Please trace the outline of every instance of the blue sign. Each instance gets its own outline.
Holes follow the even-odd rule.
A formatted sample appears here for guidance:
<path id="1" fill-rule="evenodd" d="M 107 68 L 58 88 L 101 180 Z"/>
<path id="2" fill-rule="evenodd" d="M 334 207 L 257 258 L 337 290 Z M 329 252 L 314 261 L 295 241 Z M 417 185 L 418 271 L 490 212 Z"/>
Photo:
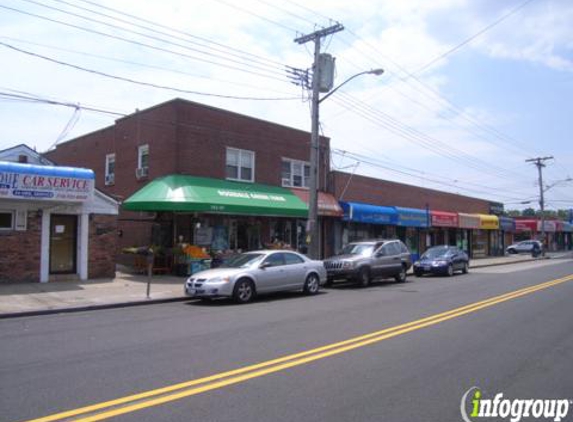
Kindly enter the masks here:
<path id="1" fill-rule="evenodd" d="M 407 227 L 416 227 L 423 228 L 428 227 L 430 217 L 429 215 L 429 211 L 419 209 L 398 207 L 394 207 L 397 213 L 397 225 Z"/>
<path id="2" fill-rule="evenodd" d="M 343 221 L 349 221 L 385 225 L 395 225 L 397 222 L 397 215 L 396 211 L 393 207 L 389 207 L 353 202 L 339 202 L 344 212 L 343 217 Z"/>
<path id="3" fill-rule="evenodd" d="M 0 198 L 26 199 L 33 200 L 48 200 L 70 202 L 80 202 L 85 201 L 92 197 L 94 188 L 94 174 L 92 170 L 77 168 L 36 165 L 10 162 L 0 162 Z"/>
<path id="4" fill-rule="evenodd" d="M 514 232 L 515 230 L 515 221 L 513 218 L 501 216 L 499 218 L 499 226 L 500 230 L 506 231 L 509 232 Z"/>

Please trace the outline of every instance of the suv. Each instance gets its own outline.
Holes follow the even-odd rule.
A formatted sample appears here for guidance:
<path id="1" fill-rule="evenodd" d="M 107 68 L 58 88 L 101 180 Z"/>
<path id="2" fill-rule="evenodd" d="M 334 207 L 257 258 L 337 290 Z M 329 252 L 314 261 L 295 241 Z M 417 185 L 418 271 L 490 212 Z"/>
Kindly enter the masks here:
<path id="1" fill-rule="evenodd" d="M 331 283 L 336 279 L 354 280 L 364 287 L 369 285 L 371 280 L 376 277 L 394 277 L 397 282 L 406 282 L 406 271 L 412 266 L 411 256 L 406 246 L 399 240 L 378 240 L 355 242 L 349 243 L 336 255 L 323 261 L 327 272 L 328 280 L 327 285 Z"/>

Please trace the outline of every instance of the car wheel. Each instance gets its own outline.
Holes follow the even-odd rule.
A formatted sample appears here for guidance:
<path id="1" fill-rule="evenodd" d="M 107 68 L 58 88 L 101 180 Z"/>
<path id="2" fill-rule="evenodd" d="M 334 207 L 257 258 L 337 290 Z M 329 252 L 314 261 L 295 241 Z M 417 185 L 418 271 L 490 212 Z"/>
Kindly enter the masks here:
<path id="1" fill-rule="evenodd" d="M 368 268 L 364 267 L 360 269 L 358 277 L 358 281 L 361 287 L 366 287 L 370 285 L 370 280 L 371 282 L 370 276 L 370 272 Z"/>
<path id="2" fill-rule="evenodd" d="M 401 270 L 395 277 L 395 281 L 399 283 L 403 283 L 406 281 L 407 275 L 406 267 L 403 265 L 402 264 Z"/>
<path id="3" fill-rule="evenodd" d="M 303 292 L 308 295 L 314 295 L 318 293 L 320 288 L 320 281 L 318 276 L 314 273 L 313 273 L 309 275 L 308 276 L 304 285 Z"/>
<path id="4" fill-rule="evenodd" d="M 255 294 L 255 289 L 254 285 L 251 280 L 245 279 L 241 279 L 235 284 L 233 292 L 233 298 L 236 303 L 246 303 L 250 301 L 254 298 Z"/>
<path id="5" fill-rule="evenodd" d="M 517 251 L 513 249 L 509 249 L 507 250 L 508 254 L 515 254 L 516 252 Z"/>
<path id="6" fill-rule="evenodd" d="M 469 271 L 469 265 L 466 261 L 466 263 L 464 263 L 462 271 L 463 274 L 467 274 Z"/>
<path id="7" fill-rule="evenodd" d="M 454 275 L 454 269 L 452 264 L 449 264 L 447 268 L 447 276 L 449 276 L 450 277 Z"/>

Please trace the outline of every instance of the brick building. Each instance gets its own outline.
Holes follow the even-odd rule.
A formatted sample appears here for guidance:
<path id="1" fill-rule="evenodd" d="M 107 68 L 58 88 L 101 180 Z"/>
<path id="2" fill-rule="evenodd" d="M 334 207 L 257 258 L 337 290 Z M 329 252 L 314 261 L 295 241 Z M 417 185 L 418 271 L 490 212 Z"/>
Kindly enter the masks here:
<path id="1" fill-rule="evenodd" d="M 254 249 L 277 239 L 296 248 L 304 248 L 306 210 L 304 190 L 308 191 L 310 140 L 310 133 L 254 118 L 180 99 L 175 99 L 117 120 L 114 125 L 58 145 L 44 156 L 59 164 L 69 164 L 93 169 L 96 176 L 96 187 L 122 201 L 144 188 L 148 193 L 164 189 L 172 193 L 176 188 L 167 184 L 186 183 L 191 197 L 201 191 L 203 195 L 208 184 L 214 192 L 229 191 L 236 197 L 245 194 L 250 194 L 251 210 L 233 211 L 222 202 L 205 211 L 203 204 L 189 205 L 176 204 L 174 200 L 167 200 L 159 207 L 149 207 L 138 202 L 134 209 L 133 201 L 121 210 L 119 221 L 121 247 L 148 245 L 151 239 L 154 244 L 173 244 L 181 242 L 196 244 L 215 243 L 213 236 L 217 236 L 216 249 Z M 321 138 L 319 177 L 320 190 L 326 189 L 329 164 L 329 139 Z M 253 197 L 264 200 L 282 197 L 285 201 L 283 213 L 280 209 L 257 209 Z M 332 205 L 333 199 L 322 192 L 320 214 L 331 215 L 327 205 Z M 290 204 L 299 209 L 293 214 L 287 209 Z M 135 213 L 125 208 L 140 210 Z"/>
<path id="2" fill-rule="evenodd" d="M 332 171 L 329 180 L 330 188 L 344 209 L 344 218 L 338 222 L 330 240 L 336 248 L 349 241 L 367 238 L 397 237 L 405 241 L 415 258 L 432 245 L 445 244 L 457 245 L 465 250 L 473 257 L 478 257 L 503 253 L 504 246 L 512 242 L 514 229 L 503 225 L 504 219 L 495 215 L 503 210 L 503 205 L 485 200 L 409 185 L 340 172 Z"/>
<path id="3" fill-rule="evenodd" d="M 57 167 L 33 150 L 22 144 L 0 152 L 0 282 L 12 281 L 36 281 L 45 282 L 53 280 L 98 278 L 115 276 L 115 261 L 117 245 L 117 221 L 118 205 L 115 200 L 94 189 L 93 172 L 86 169 Z"/>

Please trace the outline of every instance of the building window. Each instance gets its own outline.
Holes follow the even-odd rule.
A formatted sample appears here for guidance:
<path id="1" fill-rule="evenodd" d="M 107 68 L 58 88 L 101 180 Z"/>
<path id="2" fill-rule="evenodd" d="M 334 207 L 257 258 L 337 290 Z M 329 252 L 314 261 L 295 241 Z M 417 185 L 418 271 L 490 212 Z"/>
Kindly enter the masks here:
<path id="1" fill-rule="evenodd" d="M 227 148 L 226 153 L 226 179 L 235 180 L 254 182 L 254 152 L 250 151 L 231 148 Z"/>
<path id="2" fill-rule="evenodd" d="M 138 168 L 143 168 L 148 169 L 149 167 L 149 147 L 146 143 L 146 145 L 142 145 L 138 147 Z"/>
<path id="3" fill-rule="evenodd" d="M 105 185 L 113 185 L 115 181 L 115 154 L 113 153 L 111 154 L 107 154 L 106 156 L 105 167 Z"/>
<path id="4" fill-rule="evenodd" d="M 282 164 L 282 185 L 286 187 L 302 187 L 307 188 L 309 187 L 310 171 L 310 163 L 301 161 L 287 159 L 283 159 Z"/>
<path id="5" fill-rule="evenodd" d="M 146 144 L 138 147 L 138 158 L 136 172 L 136 179 L 145 179 L 148 177 L 149 169 L 149 146 Z"/>
<path id="6" fill-rule="evenodd" d="M 0 210 L 0 230 L 11 230 L 13 229 L 14 219 L 14 215 L 13 211 Z"/>

